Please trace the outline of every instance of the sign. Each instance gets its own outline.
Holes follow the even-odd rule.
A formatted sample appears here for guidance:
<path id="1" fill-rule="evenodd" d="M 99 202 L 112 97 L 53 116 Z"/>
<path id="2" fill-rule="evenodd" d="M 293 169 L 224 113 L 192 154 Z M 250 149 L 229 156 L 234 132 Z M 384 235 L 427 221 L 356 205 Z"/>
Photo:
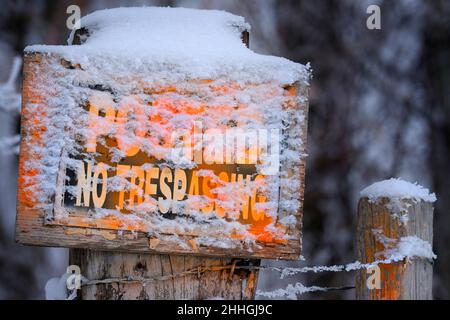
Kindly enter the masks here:
<path id="1" fill-rule="evenodd" d="M 119 250 L 134 252 L 151 252 L 256 258 L 298 259 L 300 254 L 307 110 L 307 86 L 299 83 L 281 87 L 272 83 L 239 84 L 225 79 L 215 80 L 204 79 L 162 84 L 148 83 L 143 79 L 135 79 L 127 90 L 111 87 L 104 83 L 93 84 L 82 77 L 83 69 L 80 64 L 62 59 L 59 55 L 34 52 L 25 54 L 17 223 L 17 240 L 23 244 Z"/>

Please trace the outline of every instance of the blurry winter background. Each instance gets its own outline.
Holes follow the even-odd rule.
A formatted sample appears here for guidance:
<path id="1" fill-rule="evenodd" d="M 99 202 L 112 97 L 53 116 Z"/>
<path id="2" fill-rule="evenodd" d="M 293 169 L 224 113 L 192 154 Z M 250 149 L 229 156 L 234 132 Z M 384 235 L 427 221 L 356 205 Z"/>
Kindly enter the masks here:
<path id="1" fill-rule="evenodd" d="M 450 299 L 450 142 L 450 1 L 446 0 L 384 0 L 251 0 L 247 1 L 233 0 L 126 1 L 112 0 L 0 0 L 0 282 L 0 299 L 31 299 L 44 298 L 44 287 L 47 279 L 63 274 L 68 261 L 67 250 L 24 247 L 14 243 L 21 77 L 19 60 L 25 46 L 31 44 L 65 44 L 69 32 L 66 28 L 66 8 L 72 4 L 79 5 L 84 15 L 98 9 L 140 5 L 177 6 L 226 10 L 245 17 L 252 25 L 251 48 L 258 52 L 281 56 L 303 63 L 310 62 L 314 70 L 310 111 L 304 223 L 304 256 L 307 261 L 284 263 L 293 266 L 340 264 L 355 261 L 355 214 L 359 191 L 372 182 L 392 177 L 401 177 L 428 187 L 437 194 L 434 249 L 438 256 L 435 266 L 434 294 L 437 299 Z M 275 274 L 265 272 L 260 276 L 259 289 L 264 291 L 284 287 L 289 283 L 300 282 L 306 285 L 331 286 L 353 285 L 353 273 L 309 274 L 282 280 Z M 382 31 L 366 29 L 367 7 L 372 4 L 380 5 L 382 13 Z M 299 299 L 353 298 L 355 293 L 351 290 L 303 295 Z"/>

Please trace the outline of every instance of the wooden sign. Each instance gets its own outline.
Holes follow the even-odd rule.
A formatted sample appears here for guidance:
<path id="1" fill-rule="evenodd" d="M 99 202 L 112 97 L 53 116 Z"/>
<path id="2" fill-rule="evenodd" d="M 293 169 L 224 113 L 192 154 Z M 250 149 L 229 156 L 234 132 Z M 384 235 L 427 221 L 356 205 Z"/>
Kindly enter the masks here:
<path id="1" fill-rule="evenodd" d="M 137 78 L 127 84 L 131 89 L 115 88 L 106 83 L 92 84 L 92 78 L 87 81 L 82 63 L 67 60 L 54 53 L 27 52 L 24 58 L 24 78 L 17 220 L 17 240 L 22 244 L 137 252 L 150 252 L 257 258 L 298 259 L 300 255 L 307 112 L 307 85 L 300 82 L 281 87 L 274 83 L 241 84 L 225 79 L 216 80 L 204 79 L 168 84 L 147 83 L 145 79 Z"/>

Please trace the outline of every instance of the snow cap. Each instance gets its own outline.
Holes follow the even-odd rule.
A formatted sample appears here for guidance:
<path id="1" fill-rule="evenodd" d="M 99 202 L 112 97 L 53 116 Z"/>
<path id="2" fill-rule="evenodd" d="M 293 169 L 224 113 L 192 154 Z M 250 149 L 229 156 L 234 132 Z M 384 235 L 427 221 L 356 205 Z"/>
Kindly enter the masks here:
<path id="1" fill-rule="evenodd" d="M 382 198 L 395 199 L 410 199 L 416 201 L 423 201 L 433 203 L 437 200 L 436 195 L 425 188 L 416 183 L 411 183 L 401 179 L 402 178 L 393 178 L 375 183 L 361 191 L 360 196 L 369 198 L 369 200 L 374 201 L 378 200 Z"/>
<path id="2" fill-rule="evenodd" d="M 189 79 L 213 79 L 226 78 L 233 81 L 258 83 L 265 82 L 276 82 L 286 86 L 297 82 L 307 86 L 310 76 L 310 67 L 277 57 L 260 55 L 253 52 L 242 42 L 242 32 L 250 30 L 250 26 L 244 18 L 224 11 L 177 8 L 143 7 L 139 8 L 117 8 L 97 11 L 82 18 L 80 25 L 88 30 L 89 36 L 82 45 L 57 46 L 38 45 L 26 47 L 25 52 L 39 52 L 56 53 L 71 61 L 76 61 L 86 70 L 94 73 L 100 70 L 104 73 L 114 70 L 115 76 L 122 70 L 132 73 L 152 74 L 157 73 L 160 78 L 164 70 L 170 70 L 170 74 L 163 74 L 163 78 L 173 78 L 168 80 L 178 81 L 182 78 Z M 173 75 L 179 75 L 176 79 Z"/>

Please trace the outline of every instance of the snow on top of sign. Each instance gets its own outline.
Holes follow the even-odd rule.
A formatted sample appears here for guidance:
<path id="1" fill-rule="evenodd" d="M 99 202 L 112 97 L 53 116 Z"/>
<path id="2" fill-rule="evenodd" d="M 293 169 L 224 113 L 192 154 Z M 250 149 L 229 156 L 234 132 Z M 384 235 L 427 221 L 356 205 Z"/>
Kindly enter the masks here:
<path id="1" fill-rule="evenodd" d="M 378 182 L 375 183 L 361 191 L 361 197 L 368 197 L 370 202 L 377 202 L 386 197 L 389 201 L 386 207 L 391 211 L 393 215 L 399 216 L 404 223 L 408 220 L 407 213 L 410 203 L 401 200 L 410 200 L 414 202 L 419 202 L 421 201 L 433 203 L 437 200 L 436 195 L 425 188 L 416 183 L 411 183 L 399 178 L 391 178 L 391 179 Z"/>
<path id="2" fill-rule="evenodd" d="M 242 82 L 269 82 L 274 81 L 286 84 L 291 84 L 297 81 L 307 83 L 309 79 L 309 67 L 281 58 L 256 54 L 245 46 L 241 38 L 242 32 L 250 29 L 244 18 L 223 11 L 177 8 L 144 7 L 140 8 L 120 8 L 97 11 L 81 19 L 81 25 L 89 30 L 89 36 L 82 45 L 66 46 L 51 46 L 41 45 L 29 46 L 25 50 L 29 52 L 39 52 L 58 53 L 68 60 L 80 63 L 83 69 L 94 73 L 101 70 L 100 74 L 115 76 L 120 73 L 146 74 L 169 80 L 177 80 L 189 78 L 217 79 L 223 77 Z"/>

